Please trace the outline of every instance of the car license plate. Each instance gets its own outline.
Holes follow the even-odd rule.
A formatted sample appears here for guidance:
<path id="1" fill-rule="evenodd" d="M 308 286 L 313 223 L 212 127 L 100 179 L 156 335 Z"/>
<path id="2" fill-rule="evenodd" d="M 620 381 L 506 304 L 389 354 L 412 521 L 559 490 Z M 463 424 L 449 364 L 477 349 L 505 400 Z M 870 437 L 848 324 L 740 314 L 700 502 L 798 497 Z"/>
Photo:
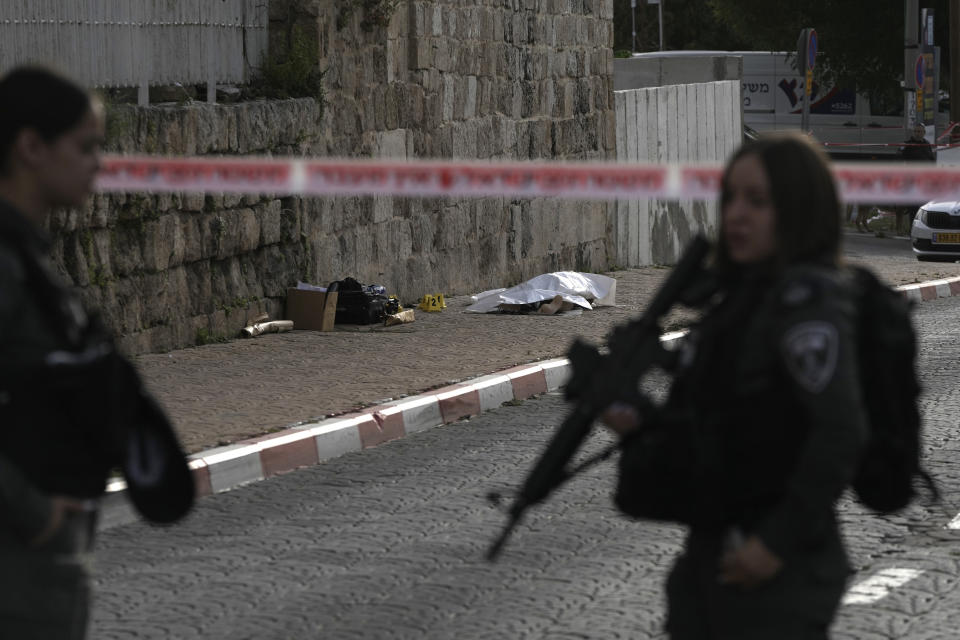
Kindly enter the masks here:
<path id="1" fill-rule="evenodd" d="M 934 233 L 933 235 L 932 242 L 937 243 L 960 244 L 960 233 Z"/>

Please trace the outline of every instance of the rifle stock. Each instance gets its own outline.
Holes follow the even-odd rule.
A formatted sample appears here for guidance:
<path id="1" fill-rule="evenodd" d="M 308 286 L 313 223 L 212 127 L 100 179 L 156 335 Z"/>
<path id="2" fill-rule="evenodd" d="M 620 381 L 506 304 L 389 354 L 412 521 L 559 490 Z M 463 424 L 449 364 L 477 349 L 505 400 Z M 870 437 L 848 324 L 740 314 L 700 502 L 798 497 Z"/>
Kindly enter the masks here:
<path id="1" fill-rule="evenodd" d="M 615 329 L 610 339 L 610 352 L 602 355 L 597 347 L 576 338 L 568 352 L 572 373 L 566 387 L 565 397 L 577 403 L 559 427 L 520 488 L 508 511 L 508 523 L 487 553 L 487 560 L 495 560 L 510 534 L 528 508 L 542 501 L 572 475 L 567 466 L 589 433 L 596 417 L 614 401 L 629 399 L 638 403 L 642 409 L 652 406 L 636 389 L 639 378 L 652 366 L 668 364 L 669 355 L 660 343 L 659 321 L 684 295 L 703 273 L 702 263 L 710 248 L 709 242 L 700 234 L 694 238 L 673 270 L 639 318 Z"/>

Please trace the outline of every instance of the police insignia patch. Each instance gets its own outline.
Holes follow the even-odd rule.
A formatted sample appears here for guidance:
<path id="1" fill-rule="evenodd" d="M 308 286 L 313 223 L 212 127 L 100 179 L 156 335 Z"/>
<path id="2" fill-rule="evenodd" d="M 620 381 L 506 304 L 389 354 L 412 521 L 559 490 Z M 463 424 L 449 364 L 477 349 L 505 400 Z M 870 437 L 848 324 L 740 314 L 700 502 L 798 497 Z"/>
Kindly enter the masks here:
<path id="1" fill-rule="evenodd" d="M 785 334 L 782 345 L 788 371 L 801 387 L 812 393 L 818 393 L 823 390 L 832 378 L 836 368 L 838 349 L 838 336 L 836 327 L 830 323 L 819 321 L 810 321 L 799 324 L 791 329 Z"/>
<path id="2" fill-rule="evenodd" d="M 801 282 L 793 284 L 782 292 L 782 302 L 789 306 L 796 306 L 805 303 L 813 297 L 813 291 L 811 286 L 804 282 Z"/>

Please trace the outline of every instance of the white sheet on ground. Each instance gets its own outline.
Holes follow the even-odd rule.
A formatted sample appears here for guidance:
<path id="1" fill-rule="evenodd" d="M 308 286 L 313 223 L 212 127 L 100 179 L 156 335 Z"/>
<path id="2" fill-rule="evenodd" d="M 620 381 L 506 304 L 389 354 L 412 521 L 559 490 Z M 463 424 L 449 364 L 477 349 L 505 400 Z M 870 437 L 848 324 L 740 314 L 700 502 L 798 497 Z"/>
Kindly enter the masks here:
<path id="1" fill-rule="evenodd" d="M 470 312 L 483 313 L 496 312 L 500 304 L 527 304 L 552 300 L 556 295 L 560 295 L 563 299 L 586 309 L 592 309 L 598 306 L 615 305 L 616 280 L 607 276 L 569 271 L 563 271 L 539 275 L 515 287 L 485 291 L 471 297 L 475 302 L 464 310 Z"/>

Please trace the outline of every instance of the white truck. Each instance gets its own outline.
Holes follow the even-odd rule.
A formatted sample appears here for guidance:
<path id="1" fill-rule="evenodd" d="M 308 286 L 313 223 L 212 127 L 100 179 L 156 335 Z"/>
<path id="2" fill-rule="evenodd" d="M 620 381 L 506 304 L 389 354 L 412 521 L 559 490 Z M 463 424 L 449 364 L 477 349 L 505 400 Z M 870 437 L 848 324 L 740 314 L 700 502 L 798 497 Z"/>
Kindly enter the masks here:
<path id="1" fill-rule="evenodd" d="M 671 51 L 635 54 L 630 58 L 614 59 L 614 85 L 616 90 L 673 84 L 740 78 L 742 83 L 743 119 L 746 127 L 758 131 L 800 128 L 804 76 L 795 69 L 795 56 L 787 52 L 745 51 Z M 903 93 L 898 79 L 891 79 L 889 90 L 883 95 L 869 97 L 849 89 L 813 84 L 810 123 L 813 136 L 823 143 L 830 154 L 837 159 L 883 159 L 896 155 L 900 145 L 907 137 L 908 123 L 903 114 Z M 945 114 L 938 114 L 937 130 L 942 131 L 946 121 Z M 739 69 L 734 69 L 730 61 L 740 61 Z"/>
<path id="2" fill-rule="evenodd" d="M 820 84 L 814 81 L 811 94 L 810 127 L 814 137 L 826 145 L 826 149 L 833 157 L 882 157 L 895 155 L 905 138 L 902 92 L 895 90 L 883 100 L 871 100 L 866 96 L 851 89 Z M 781 129 L 798 129 L 800 125 L 805 78 L 795 67 L 795 56 L 781 52 L 735 52 L 743 61 L 742 91 L 744 123 L 758 131 Z M 892 88 L 899 88 L 891 82 Z"/>

